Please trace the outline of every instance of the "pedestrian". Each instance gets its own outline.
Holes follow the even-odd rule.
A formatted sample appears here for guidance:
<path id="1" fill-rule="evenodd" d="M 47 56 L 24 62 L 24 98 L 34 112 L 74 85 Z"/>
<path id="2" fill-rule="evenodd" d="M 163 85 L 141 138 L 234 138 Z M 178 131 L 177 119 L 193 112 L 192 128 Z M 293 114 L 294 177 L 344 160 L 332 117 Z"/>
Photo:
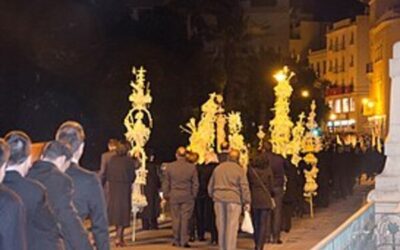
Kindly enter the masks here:
<path id="1" fill-rule="evenodd" d="M 10 150 L 7 142 L 0 138 L 0 223 L 0 249 L 25 250 L 27 249 L 26 232 L 26 216 L 25 209 L 23 203 L 21 199 L 16 193 L 5 186 L 2 182 L 5 176 L 5 170 L 10 154 Z"/>
<path id="2" fill-rule="evenodd" d="M 109 186 L 108 218 L 110 225 L 114 225 L 116 228 L 116 239 L 115 244 L 117 247 L 121 247 L 125 246 L 124 237 L 124 229 L 130 226 L 131 218 L 131 199 L 132 185 L 135 179 L 135 169 L 140 164 L 128 155 L 129 147 L 127 143 L 119 143 L 115 154 L 109 161 L 105 168 L 106 181 Z"/>
<path id="3" fill-rule="evenodd" d="M 142 224 L 143 230 L 153 230 L 158 229 L 158 224 L 157 219 L 160 213 L 160 202 L 161 202 L 159 193 L 161 188 L 161 182 L 159 174 L 159 165 L 155 161 L 155 157 L 154 153 L 150 151 L 147 164 L 147 170 L 148 172 L 146 178 L 146 184 L 144 187 L 144 193 L 146 197 L 148 204 L 143 210 L 141 214 L 142 220 Z"/>
<path id="4" fill-rule="evenodd" d="M 269 165 L 268 159 L 266 155 L 264 150 L 260 150 L 255 157 L 251 162 L 250 167 L 248 171 L 248 178 L 251 194 L 251 211 L 253 224 L 254 228 L 254 232 L 253 236 L 255 245 L 255 250 L 263 250 L 266 238 L 267 223 L 268 215 L 275 205 L 273 198 L 273 174 L 271 169 Z"/>
<path id="5" fill-rule="evenodd" d="M 179 246 L 187 248 L 191 247 L 188 242 L 189 240 L 189 221 L 193 212 L 195 200 L 198 190 L 198 178 L 196 169 L 194 164 L 187 161 L 186 158 L 186 149 L 183 147 L 179 147 L 176 152 L 176 161 L 166 164 L 162 186 L 164 197 L 170 204 L 172 221 L 172 226 L 174 238 L 173 246 Z"/>
<path id="6" fill-rule="evenodd" d="M 31 158 L 31 140 L 28 135 L 20 131 L 13 131 L 4 136 L 10 148 L 10 157 L 7 164 L 6 173 L 3 183 L 9 188 L 18 194 L 25 206 L 27 223 L 27 245 L 29 250 L 41 250 L 45 249 L 62 250 L 65 248 L 63 239 L 54 214 L 50 207 L 46 190 L 44 186 L 37 181 L 27 178 L 28 170 L 32 167 Z"/>
<path id="7" fill-rule="evenodd" d="M 285 165 L 289 164 L 283 157 L 272 152 L 272 145 L 268 140 L 264 144 L 264 148 L 266 156 L 269 162 L 273 175 L 273 191 L 274 195 L 275 207 L 272 211 L 268 216 L 267 238 L 266 241 L 275 244 L 283 244 L 280 238 L 282 215 L 282 203 L 284 194 L 285 176 Z M 286 166 L 287 167 L 291 166 Z"/>
<path id="8" fill-rule="evenodd" d="M 218 159 L 217 155 L 213 152 L 208 152 L 205 156 L 205 164 L 197 166 L 199 182 L 199 190 L 198 194 L 196 198 L 196 214 L 197 230 L 197 234 L 199 241 L 205 241 L 205 233 L 207 228 L 211 235 L 211 244 L 216 244 L 218 239 L 216 226 L 215 223 L 215 214 L 213 206 L 213 202 L 211 198 L 208 194 L 207 188 L 213 172 L 218 164 Z"/>
<path id="9" fill-rule="evenodd" d="M 68 168 L 65 173 L 70 176 L 73 181 L 75 191 L 73 195 L 73 201 L 78 211 L 78 214 L 82 220 L 90 219 L 91 223 L 91 230 L 93 234 L 96 247 L 99 250 L 110 250 L 108 222 L 106 203 L 104 193 L 98 176 L 94 173 L 87 170 L 80 166 L 79 162 L 84 152 L 85 140 L 85 133 L 82 125 L 74 121 L 67 121 L 60 126 L 56 134 L 56 140 L 69 144 L 72 152 L 71 164 Z"/>
<path id="10" fill-rule="evenodd" d="M 103 186 L 104 194 L 106 202 L 107 205 L 108 203 L 108 183 L 106 183 L 105 169 L 109 162 L 111 158 L 112 157 L 116 154 L 116 150 L 118 146 L 119 143 L 118 140 L 114 139 L 110 139 L 108 143 L 108 151 L 102 154 L 101 159 L 101 165 L 98 174 L 98 176 Z"/>
<path id="11" fill-rule="evenodd" d="M 208 193 L 213 200 L 216 217 L 216 222 L 218 233 L 218 242 L 220 250 L 232 250 L 236 249 L 237 237 L 239 226 L 239 218 L 243 207 L 245 211 L 250 211 L 250 204 L 251 200 L 248 181 L 244 168 L 238 164 L 240 153 L 238 150 L 230 150 L 228 157 L 228 161 L 219 164 L 215 169 L 210 180 L 208 187 Z"/>
<path id="12" fill-rule="evenodd" d="M 60 226 L 65 244 L 67 250 L 77 250 L 75 249 L 89 250 L 93 249 L 88 238 L 88 234 L 83 225 L 82 221 L 78 215 L 77 210 L 73 202 L 73 194 L 74 192 L 72 179 L 64 173 L 71 163 L 72 153 L 69 146 L 57 141 L 51 141 L 45 145 L 40 160 L 34 163 L 33 167 L 29 170 L 28 177 L 29 178 L 39 181 L 42 185 L 46 187 L 50 205 L 55 214 L 57 221 Z"/>

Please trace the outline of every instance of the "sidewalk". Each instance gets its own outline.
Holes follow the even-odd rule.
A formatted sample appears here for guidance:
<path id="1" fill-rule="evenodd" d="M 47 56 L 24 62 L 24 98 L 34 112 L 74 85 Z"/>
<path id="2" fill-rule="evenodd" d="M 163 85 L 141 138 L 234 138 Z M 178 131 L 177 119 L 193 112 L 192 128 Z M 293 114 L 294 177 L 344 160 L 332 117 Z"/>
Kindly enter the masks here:
<path id="1" fill-rule="evenodd" d="M 327 208 L 317 208 L 314 219 L 305 216 L 302 218 L 294 218 L 292 230 L 288 233 L 282 233 L 283 245 L 266 245 L 265 249 L 278 250 L 282 249 L 289 250 L 305 250 L 309 249 L 333 231 L 355 212 L 365 203 L 365 199 L 368 193 L 373 187 L 371 183 L 367 183 L 356 187 L 353 195 L 344 200 L 336 200 Z M 114 248 L 112 249 L 131 250 L 165 250 L 179 249 L 171 246 L 171 233 L 170 222 L 161 226 L 161 230 L 153 231 L 139 231 L 137 235 L 137 242 L 133 243 L 129 243 L 129 246 L 124 248 Z M 238 242 L 238 250 L 247 249 L 253 249 L 254 246 L 250 235 L 240 235 Z M 206 250 L 218 250 L 217 246 L 211 246 L 206 243 L 195 242 L 191 244 L 193 249 Z M 129 239 L 131 230 L 127 230 L 126 233 Z"/>

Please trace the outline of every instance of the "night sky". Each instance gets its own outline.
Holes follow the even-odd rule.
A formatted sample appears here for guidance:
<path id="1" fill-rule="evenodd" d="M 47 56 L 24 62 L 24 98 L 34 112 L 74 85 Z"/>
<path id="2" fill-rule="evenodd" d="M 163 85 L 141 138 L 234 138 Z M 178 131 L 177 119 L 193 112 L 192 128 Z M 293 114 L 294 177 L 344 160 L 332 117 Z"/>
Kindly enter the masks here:
<path id="1" fill-rule="evenodd" d="M 52 139 L 58 125 L 69 118 L 83 123 L 87 133 L 87 150 L 82 164 L 91 169 L 98 169 L 100 154 L 105 150 L 107 140 L 111 137 L 122 138 L 124 132 L 123 119 L 130 106 L 127 98 L 130 93 L 131 65 L 143 65 L 149 69 L 153 92 L 154 102 L 152 108 L 156 124 L 150 145 L 160 155 L 159 160 L 170 160 L 175 146 L 186 142 L 187 138 L 177 127 L 182 124 L 194 113 L 189 107 L 179 107 L 183 103 L 187 103 L 189 99 L 198 104 L 206 97 L 207 88 L 199 83 L 205 81 L 204 76 L 193 71 L 185 71 L 184 67 L 194 69 L 203 63 L 194 61 L 190 63 L 186 58 L 197 56 L 195 52 L 196 43 L 180 46 L 180 30 L 173 25 L 164 28 L 162 16 L 157 25 L 157 15 L 150 24 L 133 23 L 129 16 L 129 11 L 121 0 L 108 1 L 104 0 L 0 0 L 0 101 L 0 136 L 13 129 L 20 129 L 26 131 L 34 141 L 46 141 Z M 314 13 L 317 19 L 323 21 L 337 20 L 358 13 L 362 13 L 362 5 L 356 1 L 344 0 L 303 0 L 304 8 Z M 147 33 L 148 25 L 160 26 L 156 35 Z M 196 79 L 199 84 L 187 85 L 191 79 Z M 301 2 L 294 1 L 298 6 Z M 180 65 L 177 61 L 185 62 Z M 162 127 L 156 125 L 162 123 Z"/>

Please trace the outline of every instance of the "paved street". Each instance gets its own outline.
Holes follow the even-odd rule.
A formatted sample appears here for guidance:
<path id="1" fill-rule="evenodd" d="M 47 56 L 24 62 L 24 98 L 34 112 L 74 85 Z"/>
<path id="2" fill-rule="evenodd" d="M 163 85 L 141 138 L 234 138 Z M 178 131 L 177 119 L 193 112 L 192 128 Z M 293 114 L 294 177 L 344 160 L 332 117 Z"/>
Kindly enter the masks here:
<path id="1" fill-rule="evenodd" d="M 295 218 L 293 222 L 293 227 L 290 233 L 283 233 L 282 239 L 285 243 L 281 245 L 267 245 L 265 249 L 277 250 L 281 249 L 290 250 L 305 250 L 309 249 L 330 233 L 341 224 L 355 212 L 364 204 L 367 193 L 372 188 L 371 184 L 364 184 L 355 188 L 354 195 L 349 197 L 345 200 L 337 200 L 332 203 L 329 208 L 321 209 L 317 209 L 314 220 L 305 216 L 301 219 Z M 155 231 L 143 231 L 138 233 L 137 238 L 137 242 L 133 243 L 130 242 L 128 247 L 120 248 L 126 250 L 130 249 L 141 250 L 159 249 L 161 250 L 178 249 L 170 245 L 171 237 L 171 231 L 169 223 L 163 225 L 161 230 Z M 238 249 L 253 249 L 253 243 L 251 237 L 247 235 L 240 235 L 238 242 Z M 192 243 L 192 248 L 202 250 L 208 250 L 219 249 L 215 246 L 211 246 L 206 243 L 197 243 Z M 130 238 L 129 234 L 126 239 Z"/>

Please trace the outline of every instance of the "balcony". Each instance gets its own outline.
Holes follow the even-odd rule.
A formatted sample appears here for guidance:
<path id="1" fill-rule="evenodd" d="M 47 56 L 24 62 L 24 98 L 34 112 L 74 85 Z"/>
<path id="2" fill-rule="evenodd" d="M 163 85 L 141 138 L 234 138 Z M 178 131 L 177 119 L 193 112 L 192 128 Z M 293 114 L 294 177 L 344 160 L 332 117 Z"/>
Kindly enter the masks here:
<path id="1" fill-rule="evenodd" d="M 325 96 L 331 96 L 344 94 L 348 94 L 353 92 L 354 91 L 354 87 L 353 85 L 341 86 L 334 85 L 329 87 L 328 87 L 325 92 Z"/>

